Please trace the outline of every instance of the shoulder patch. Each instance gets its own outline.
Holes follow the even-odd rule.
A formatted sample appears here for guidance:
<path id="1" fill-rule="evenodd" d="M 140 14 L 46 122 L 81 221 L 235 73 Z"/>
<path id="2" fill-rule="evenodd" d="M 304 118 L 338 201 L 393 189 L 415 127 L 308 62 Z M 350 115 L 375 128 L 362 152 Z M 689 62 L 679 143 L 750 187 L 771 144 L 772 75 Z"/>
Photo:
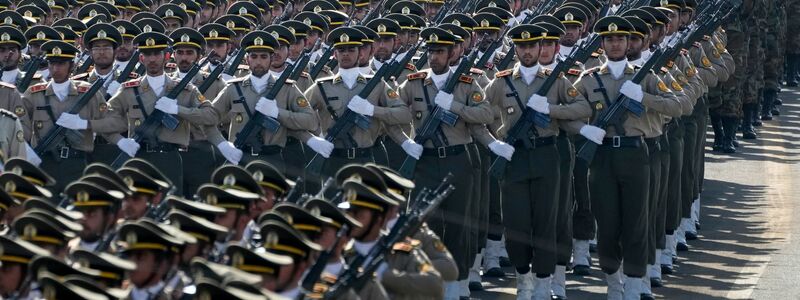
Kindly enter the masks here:
<path id="1" fill-rule="evenodd" d="M 711 36 L 707 35 L 704 35 L 703 37 L 703 41 L 704 40 L 708 41 L 711 40 Z"/>
<path id="2" fill-rule="evenodd" d="M 82 85 L 78 85 L 76 88 L 78 93 L 84 93 L 88 91 L 90 87 L 91 86 Z"/>
<path id="3" fill-rule="evenodd" d="M 33 77 L 33 79 L 38 79 L 36 80 L 41 79 L 42 79 L 42 75 L 40 74 L 34 74 Z"/>
<path id="4" fill-rule="evenodd" d="M 80 73 L 82 74 L 78 74 L 71 77 L 71 79 L 76 80 L 81 80 L 88 77 L 89 73 Z"/>
<path id="5" fill-rule="evenodd" d="M 407 75 L 407 79 L 410 80 L 422 79 L 427 77 L 427 73 L 425 72 L 418 72 L 416 73 L 415 73 Z"/>
<path id="6" fill-rule="evenodd" d="M 681 49 L 681 55 L 686 55 L 688 54 L 688 50 L 686 49 Z"/>
<path id="7" fill-rule="evenodd" d="M 173 62 L 169 62 L 168 64 L 167 62 L 165 67 L 168 68 L 173 68 L 173 69 L 177 67 L 177 64 Z"/>
<path id="8" fill-rule="evenodd" d="M 695 42 L 694 41 L 693 46 L 698 48 L 702 48 L 702 46 L 700 42 Z"/>
<path id="9" fill-rule="evenodd" d="M 459 81 L 466 83 L 467 83 L 471 84 L 474 80 L 472 77 L 465 75 L 460 75 L 459 77 Z"/>
<path id="10" fill-rule="evenodd" d="M 584 71 L 583 74 L 590 74 L 596 72 L 600 70 L 600 67 L 593 67 L 595 68 L 591 68 Z"/>
<path id="11" fill-rule="evenodd" d="M 544 71 L 545 75 L 549 75 L 548 76 L 552 74 L 552 70 L 550 69 L 544 69 Z"/>
<path id="12" fill-rule="evenodd" d="M 311 77 L 310 76 L 310 74 L 306 72 L 301 72 L 300 77 L 307 78 Z"/>
<path id="13" fill-rule="evenodd" d="M 662 67 L 661 70 L 662 74 L 664 74 L 668 73 L 669 69 L 665 67 Z"/>
<path id="14" fill-rule="evenodd" d="M 494 67 L 494 63 L 490 62 L 488 62 L 483 66 L 487 69 L 493 69 Z"/>
<path id="15" fill-rule="evenodd" d="M 591 57 L 596 58 L 600 57 L 601 54 L 596 52 L 593 52 L 591 55 Z"/>
<path id="16" fill-rule="evenodd" d="M 581 72 L 581 70 L 577 69 L 569 69 L 567 72 L 567 74 L 575 76 L 580 76 Z"/>
<path id="17" fill-rule="evenodd" d="M 480 69 L 476 68 L 472 68 L 471 67 L 470 72 L 474 74 L 480 75 L 484 74 L 484 71 Z"/>
<path id="18" fill-rule="evenodd" d="M 604 54 L 604 49 L 600 48 L 598 48 L 595 52 L 600 54 Z"/>
<path id="19" fill-rule="evenodd" d="M 503 77 L 508 76 L 512 74 L 513 74 L 513 69 L 508 69 L 499 72 L 495 74 L 495 77 Z"/>
<path id="20" fill-rule="evenodd" d="M 40 92 L 46 90 L 47 86 L 47 83 L 40 83 L 35 85 L 34 85 L 29 88 L 30 92 L 33 93 Z"/>
<path id="21" fill-rule="evenodd" d="M 482 92 L 473 92 L 471 96 L 471 100 L 475 103 L 479 103 L 483 101 L 483 95 L 480 93 Z"/>
<path id="22" fill-rule="evenodd" d="M 286 79 L 285 83 L 291 85 L 295 84 L 295 81 L 290 79 Z"/>
<path id="23" fill-rule="evenodd" d="M 139 78 L 140 75 L 139 74 L 135 72 L 131 72 L 129 76 L 129 78 L 134 79 Z"/>
<path id="24" fill-rule="evenodd" d="M 127 81 L 121 85 L 126 88 L 134 87 L 138 87 L 140 85 L 140 81 L 135 79 Z"/>
<path id="25" fill-rule="evenodd" d="M 416 72 L 417 70 L 415 66 L 416 65 L 410 64 L 412 63 L 407 63 L 405 67 L 405 69 L 406 69 Z"/>
<path id="26" fill-rule="evenodd" d="M 13 84 L 8 83 L 0 81 L 0 87 L 4 87 L 14 89 L 17 87 Z"/>

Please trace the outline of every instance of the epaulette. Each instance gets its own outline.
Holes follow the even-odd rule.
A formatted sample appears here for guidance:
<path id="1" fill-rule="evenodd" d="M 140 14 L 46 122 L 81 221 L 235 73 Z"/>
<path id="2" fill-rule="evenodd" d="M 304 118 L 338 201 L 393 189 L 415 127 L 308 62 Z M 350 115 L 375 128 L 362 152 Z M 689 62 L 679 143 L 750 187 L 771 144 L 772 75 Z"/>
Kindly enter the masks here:
<path id="1" fill-rule="evenodd" d="M 490 62 L 488 62 L 483 66 L 487 69 L 492 69 L 494 68 L 494 64 Z"/>
<path id="2" fill-rule="evenodd" d="M 687 55 L 689 53 L 687 49 L 681 49 L 681 55 Z"/>
<path id="3" fill-rule="evenodd" d="M 403 242 L 399 242 L 394 244 L 392 248 L 393 251 L 410 252 L 415 248 L 409 243 L 404 241 Z"/>
<path id="4" fill-rule="evenodd" d="M 140 81 L 136 79 L 131 79 L 133 80 L 126 81 L 122 86 L 126 88 L 135 87 L 141 86 L 140 85 Z"/>
<path id="5" fill-rule="evenodd" d="M 480 75 L 484 74 L 484 71 L 480 69 L 476 68 L 472 68 L 471 67 L 470 72 L 474 74 Z"/>
<path id="6" fill-rule="evenodd" d="M 129 75 L 129 78 L 134 79 L 140 78 L 139 77 L 140 75 L 139 74 L 135 72 L 131 72 Z"/>
<path id="7" fill-rule="evenodd" d="M 47 86 L 47 83 L 40 83 L 35 85 L 34 85 L 29 88 L 29 91 L 32 93 L 40 92 L 46 90 Z"/>
<path id="8" fill-rule="evenodd" d="M 674 66 L 674 61 L 671 60 L 667 62 L 666 67 L 671 68 Z"/>
<path id="9" fill-rule="evenodd" d="M 306 78 L 310 78 L 310 74 L 306 72 L 301 72 L 300 77 Z"/>
<path id="10" fill-rule="evenodd" d="M 581 70 L 579 69 L 572 69 L 572 68 L 567 71 L 567 74 L 576 76 L 580 76 L 581 72 Z"/>
<path id="11" fill-rule="evenodd" d="M 461 81 L 465 83 L 471 84 L 474 80 L 472 77 L 465 75 L 460 75 L 459 77 L 459 81 Z"/>
<path id="12" fill-rule="evenodd" d="M 604 49 L 600 48 L 598 48 L 595 52 L 599 54 L 604 54 Z"/>
<path id="13" fill-rule="evenodd" d="M 702 48 L 702 46 L 700 42 L 695 42 L 694 41 L 693 46 L 698 48 Z"/>
<path id="14" fill-rule="evenodd" d="M 292 85 L 295 84 L 295 81 L 291 79 L 286 79 L 285 81 L 285 85 L 286 84 Z"/>
<path id="15" fill-rule="evenodd" d="M 246 78 L 244 77 L 238 77 L 231 79 L 225 82 L 228 83 L 239 82 L 243 82 Z"/>
<path id="16" fill-rule="evenodd" d="M 416 72 L 418 73 L 414 73 L 407 75 L 407 79 L 410 80 L 423 79 L 427 77 L 427 72 Z"/>
<path id="17" fill-rule="evenodd" d="M 588 69 L 583 72 L 583 74 L 591 74 L 600 70 L 600 67 L 594 67 L 589 69 Z"/>
<path id="18" fill-rule="evenodd" d="M 552 74 L 552 70 L 550 69 L 544 69 L 544 71 L 545 75 L 549 75 L 548 76 Z"/>
<path id="19" fill-rule="evenodd" d="M 83 73 L 75 75 L 70 78 L 73 80 L 81 80 L 87 77 L 88 77 L 89 73 L 87 72 L 88 73 Z"/>
<path id="20" fill-rule="evenodd" d="M 238 67 L 239 70 L 249 70 L 249 66 L 248 65 L 240 64 Z"/>
<path id="21" fill-rule="evenodd" d="M 508 76 L 512 74 L 513 74 L 513 69 L 508 69 L 499 72 L 495 74 L 495 77 L 503 77 Z"/>
<path id="22" fill-rule="evenodd" d="M 166 63 L 166 68 L 170 68 L 174 69 L 177 68 L 177 64 L 173 62 L 168 62 L 170 63 Z"/>
<path id="23" fill-rule="evenodd" d="M 8 117 L 13 118 L 11 119 L 15 120 L 19 117 L 12 112 L 5 109 L 0 109 L 0 114 L 1 114 Z"/>
<path id="24" fill-rule="evenodd" d="M 599 58 L 602 54 L 597 52 L 593 52 L 591 55 L 591 57 L 595 58 Z"/>
<path id="25" fill-rule="evenodd" d="M 668 73 L 669 69 L 665 68 L 667 67 L 662 67 L 661 70 L 662 74 L 664 74 Z"/>
<path id="26" fill-rule="evenodd" d="M 88 91 L 91 85 L 86 85 L 89 83 L 85 83 L 81 82 L 83 83 L 78 83 L 78 85 L 76 87 L 77 92 L 80 93 L 84 93 Z"/>
<path id="27" fill-rule="evenodd" d="M 42 79 L 42 74 L 34 74 L 32 78 L 35 79 Z"/>
<path id="28" fill-rule="evenodd" d="M 16 86 L 13 84 L 8 83 L 1 81 L 0 82 L 0 87 L 4 87 L 14 89 L 16 89 Z"/>
<path id="29" fill-rule="evenodd" d="M 704 35 L 703 37 L 703 41 L 704 40 L 708 41 L 711 40 L 711 36 L 707 35 Z"/>
<path id="30" fill-rule="evenodd" d="M 415 72 L 417 71 L 416 67 L 412 64 L 411 63 L 407 63 L 405 67 L 407 69 Z"/>

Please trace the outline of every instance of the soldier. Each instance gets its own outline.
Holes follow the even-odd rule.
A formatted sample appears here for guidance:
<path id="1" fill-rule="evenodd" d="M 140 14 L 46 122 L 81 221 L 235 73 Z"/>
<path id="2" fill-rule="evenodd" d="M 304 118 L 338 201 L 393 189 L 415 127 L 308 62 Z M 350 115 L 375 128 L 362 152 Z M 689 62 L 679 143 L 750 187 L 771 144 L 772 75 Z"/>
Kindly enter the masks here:
<path id="1" fill-rule="evenodd" d="M 784 25 L 786 18 L 784 1 L 769 1 L 770 6 L 769 15 L 767 22 L 769 29 L 766 33 L 765 40 L 765 49 L 766 65 L 764 66 L 765 76 L 765 84 L 762 97 L 761 120 L 772 120 L 772 115 L 779 115 L 780 113 L 775 104 L 780 87 L 779 79 L 783 73 L 784 59 L 783 48 L 779 41 L 785 38 L 785 29 Z"/>
<path id="2" fill-rule="evenodd" d="M 786 75 L 785 73 L 786 86 L 791 87 L 797 87 L 798 83 L 798 72 L 800 72 L 800 33 L 792 30 L 787 30 L 786 45 Z M 800 1 L 794 0 L 786 1 L 786 16 L 794 16 L 800 13 Z M 786 28 L 798 28 L 799 22 L 798 18 L 787 17 Z"/>
<path id="3" fill-rule="evenodd" d="M 300 293 L 300 289 L 299 282 L 306 270 L 312 265 L 317 253 L 321 248 L 319 244 L 314 243 L 291 227 L 276 221 L 268 221 L 260 225 L 261 231 L 261 236 L 264 237 L 264 248 L 267 254 L 276 254 L 282 257 L 289 256 L 292 260 L 291 271 L 288 267 L 281 269 L 281 281 L 278 282 L 274 291 L 280 293 L 281 296 L 289 298 L 296 298 Z M 232 259 L 232 265 L 239 264 L 240 260 Z"/>
<path id="4" fill-rule="evenodd" d="M 236 175 L 226 176 L 226 185 L 205 184 L 200 187 L 197 192 L 197 197 L 207 204 L 227 209 L 225 213 L 216 216 L 213 222 L 226 228 L 228 233 L 223 236 L 219 236 L 213 252 L 211 258 L 218 261 L 221 255 L 225 253 L 224 248 L 229 242 L 234 242 L 241 245 L 245 245 L 249 242 L 243 238 L 246 226 L 252 219 L 248 210 L 259 197 L 259 195 L 254 193 L 237 190 L 235 184 L 244 180 L 243 178 L 237 178 Z"/>
<path id="5" fill-rule="evenodd" d="M 181 158 L 178 152 L 186 149 L 189 144 L 191 125 L 206 126 L 218 124 L 219 115 L 209 102 L 204 99 L 193 85 L 187 85 L 180 91 L 175 99 L 169 97 L 178 82 L 164 74 L 164 63 L 169 56 L 164 50 L 173 42 L 165 35 L 155 32 L 147 32 L 138 35 L 134 41 L 142 52 L 140 62 L 145 65 L 147 76 L 128 81 L 123 84 L 123 89 L 109 100 L 108 104 L 110 113 L 107 119 L 109 124 L 102 132 L 113 134 L 110 141 L 114 142 L 130 157 L 135 156 L 141 146 L 145 147 L 139 157 L 157 165 L 170 165 L 174 167 L 163 170 L 176 189 L 176 193 L 181 193 L 183 188 L 182 174 L 183 170 Z M 155 129 L 155 136 L 146 136 L 143 145 L 130 138 L 122 138 L 120 133 L 127 132 L 129 137 L 134 137 L 136 129 L 155 113 L 155 109 L 178 120 L 178 126 L 172 131 L 162 128 Z"/>
<path id="6" fill-rule="evenodd" d="M 283 184 L 279 183 L 278 179 L 275 174 L 280 174 L 272 166 L 267 164 L 262 161 L 253 161 L 248 166 L 252 168 L 248 170 L 235 165 L 225 165 L 215 170 L 211 178 L 211 183 L 231 189 L 231 184 L 234 184 L 236 189 L 245 192 L 255 194 L 259 197 L 246 204 L 245 214 L 243 219 L 248 221 L 246 227 L 235 234 L 241 233 L 241 239 L 244 243 L 251 240 L 254 233 L 258 232 L 257 223 L 254 221 L 263 213 L 270 210 L 277 201 L 288 189 L 285 179 Z M 238 226 L 239 221 L 233 222 Z M 232 232 L 230 236 L 236 236 Z M 281 179 L 283 175 L 278 175 Z M 226 237 L 220 237 L 221 240 Z M 258 177 L 254 176 L 255 173 Z"/>
<path id="7" fill-rule="evenodd" d="M 214 244 L 218 237 L 222 236 L 226 233 L 227 229 L 201 217 L 192 215 L 178 211 L 172 211 L 166 217 L 171 225 L 197 239 L 197 243 L 187 244 L 182 250 L 178 262 L 178 272 L 171 278 L 167 282 L 165 291 L 171 295 L 173 299 L 180 299 L 183 294 L 183 288 L 191 284 L 189 265 L 193 258 L 196 257 L 207 259 L 212 252 Z"/>
<path id="8" fill-rule="evenodd" d="M 32 290 L 27 283 L 29 276 L 35 276 L 35 274 L 29 274 L 28 264 L 34 257 L 41 256 L 49 256 L 48 251 L 18 237 L 9 237 L 5 235 L 0 235 L 0 248 L 4 249 L 0 255 L 0 262 L 2 262 L 2 268 L 0 268 L 0 296 L 7 298 L 16 297 L 20 299 L 36 299 L 41 293 L 37 290 Z"/>
<path id="9" fill-rule="evenodd" d="M 19 69 L 22 57 L 21 51 L 27 44 L 27 40 L 21 30 L 16 26 L 12 26 L 18 22 L 25 24 L 25 20 L 18 14 L 10 11 L 4 11 L 7 17 L 0 13 L 0 16 L 15 23 L 0 27 L 0 59 L 0 65 L 2 65 L 2 75 L 1 79 L 3 83 L 16 86 L 23 77 L 23 72 Z M 5 106 L 5 102 L 1 108 L 13 111 L 14 107 Z M 19 17 L 19 20 L 14 20 L 15 16 Z"/>
<path id="10" fill-rule="evenodd" d="M 88 250 L 79 249 L 71 252 L 70 255 L 75 264 L 81 268 L 85 268 L 102 272 L 94 282 L 97 286 L 103 289 L 107 289 L 108 293 L 117 294 L 126 292 L 122 288 L 124 281 L 128 279 L 128 274 L 137 267 L 132 261 L 118 257 L 112 254 L 103 252 L 95 252 Z"/>
<path id="11" fill-rule="evenodd" d="M 0 184 L 8 195 L 12 197 L 10 202 L 3 217 L 3 223 L 7 225 L 12 224 L 15 219 L 24 212 L 24 202 L 32 198 L 50 199 L 53 196 L 47 186 L 52 186 L 55 182 L 51 177 L 36 167 L 32 168 L 25 168 L 26 165 L 33 166 L 20 159 L 20 167 L 16 168 L 12 166 L 5 168 L 3 174 L 0 175 Z"/>
<path id="12" fill-rule="evenodd" d="M 346 238 L 334 239 L 337 233 L 344 225 L 348 225 L 348 232 L 345 232 L 345 237 L 349 236 L 349 231 L 355 228 L 359 228 L 363 226 L 362 224 L 349 215 L 343 210 L 337 207 L 332 203 L 324 199 L 314 198 L 306 200 L 303 205 L 308 210 L 313 213 L 318 212 L 320 216 L 330 219 L 332 222 L 322 225 L 322 237 L 319 243 L 323 249 L 332 249 L 331 255 L 326 264 L 323 274 L 327 274 L 335 276 L 341 273 L 344 268 L 344 261 L 342 257 L 342 251 L 349 240 Z"/>
<path id="13" fill-rule="evenodd" d="M 117 173 L 131 189 L 132 193 L 123 200 L 121 208 L 122 218 L 126 220 L 137 220 L 147 215 L 147 213 L 161 202 L 164 198 L 171 185 L 162 179 L 156 178 L 142 170 L 131 167 L 124 167 L 116 171 Z"/>
<path id="14" fill-rule="evenodd" d="M 84 217 L 81 221 L 83 229 L 78 235 L 80 239 L 76 242 L 70 242 L 72 249 L 83 249 L 91 251 L 108 251 L 111 237 L 107 236 L 116 223 L 120 205 L 126 195 L 122 192 L 110 188 L 85 181 L 78 181 L 72 183 L 66 187 L 65 193 L 69 198 L 73 200 L 73 205 L 75 209 L 83 213 Z"/>
<path id="15" fill-rule="evenodd" d="M 205 43 L 205 56 L 203 59 L 209 63 L 200 70 L 206 73 L 210 73 L 219 67 L 227 69 L 229 61 L 226 60 L 234 50 L 234 46 L 230 44 L 231 41 L 236 34 L 233 30 L 228 28 L 224 25 L 215 23 L 208 23 L 198 29 L 203 36 Z M 208 99 L 213 99 L 225 85 L 223 83 L 234 78 L 224 72 L 220 74 L 219 82 L 223 85 L 217 90 L 212 92 L 210 88 L 204 95 Z"/>
<path id="16" fill-rule="evenodd" d="M 366 36 L 357 29 L 347 27 L 336 29 L 329 34 L 327 41 L 335 49 L 334 54 L 338 61 L 339 69 L 337 75 L 320 80 L 305 92 L 313 108 L 317 110 L 320 116 L 322 133 L 326 133 L 344 114 L 347 109 L 373 120 L 368 129 L 354 128 L 340 138 L 333 141 L 335 147 L 325 162 L 321 176 L 331 176 L 343 165 L 360 162 L 374 162 L 376 156 L 382 152 L 374 150 L 379 135 L 384 128 L 396 143 L 406 145 L 415 145 L 404 133 L 400 125 L 407 124 L 411 121 L 411 115 L 405 103 L 399 97 L 397 92 L 382 81 L 371 91 L 370 96 L 365 99 L 357 96 L 371 77 L 360 74 L 357 64 L 361 42 Z M 315 147 L 317 137 L 305 138 L 311 148 L 319 152 Z"/>
<path id="17" fill-rule="evenodd" d="M 176 4 L 172 3 L 160 5 L 154 12 L 164 23 L 165 27 L 165 34 L 169 34 L 173 31 L 181 27 L 183 27 L 187 24 L 189 20 L 189 16 L 186 11 L 186 10 Z"/>
<path id="18" fill-rule="evenodd" d="M 317 119 L 307 100 L 291 81 L 284 82 L 274 100 L 265 98 L 276 83 L 276 78 L 270 76 L 268 72 L 271 61 L 271 54 L 278 45 L 277 40 L 270 34 L 264 31 L 253 31 L 242 40 L 242 51 L 248 51 L 247 59 L 251 74 L 231 81 L 214 100 L 213 107 L 230 122 L 227 133 L 231 142 L 225 140 L 216 125 L 205 127 L 211 141 L 229 162 L 237 164 L 242 157 L 246 163 L 258 159 L 267 161 L 285 169 L 282 153 L 288 135 L 299 135 L 300 131 L 317 129 Z M 252 141 L 237 141 L 239 132 L 256 114 L 260 114 L 277 122 L 280 126 L 274 133 L 263 128 L 263 132 L 256 131 L 257 138 Z M 243 143 L 242 149 L 237 149 L 232 142 Z M 243 151 L 248 153 L 243 158 Z"/>
<path id="19" fill-rule="evenodd" d="M 131 60 L 134 51 L 133 40 L 141 31 L 138 26 L 131 22 L 126 20 L 117 20 L 110 23 L 112 26 L 116 27 L 122 38 L 120 43 L 117 46 L 114 52 L 114 64 L 118 70 L 123 70 Z M 139 74 L 137 73 L 132 73 L 130 78 L 138 78 Z M 138 58 L 136 58 L 131 62 L 138 63 Z"/>
<path id="20" fill-rule="evenodd" d="M 305 48 L 313 52 L 310 61 L 312 62 L 316 62 L 324 51 L 324 49 L 329 46 L 325 44 L 325 40 L 326 34 L 329 30 L 329 21 L 320 15 L 313 12 L 304 11 L 296 15 L 293 19 L 303 23 L 311 27 L 311 29 L 308 33 L 306 40 Z M 313 48 L 319 39 L 321 42 L 318 49 L 313 49 Z"/>
<path id="21" fill-rule="evenodd" d="M 52 256 L 62 260 L 65 259 L 68 253 L 67 241 L 75 237 L 77 232 L 81 230 L 81 225 L 66 219 L 55 216 L 44 210 L 30 209 L 23 214 L 16 218 L 12 226 L 15 234 L 23 240 L 30 242 L 48 251 Z"/>
<path id="22" fill-rule="evenodd" d="M 598 223 L 598 249 L 601 267 L 607 275 L 609 297 L 618 297 L 623 294 L 627 297 L 638 297 L 642 292 L 642 278 L 647 272 L 647 227 L 640 224 L 647 224 L 647 204 L 641 199 L 647 199 L 650 171 L 648 163 L 648 146 L 644 139 L 651 134 L 648 114 L 641 117 L 629 116 L 623 123 L 614 128 L 603 129 L 589 125 L 580 128 L 589 140 L 600 145 L 590 166 L 589 186 L 592 196 L 592 207 Z M 602 36 L 602 46 L 609 61 L 601 67 L 588 70 L 574 86 L 584 95 L 599 114 L 610 105 L 603 99 L 616 99 L 621 94 L 633 101 L 642 103 L 647 109 L 667 115 L 675 115 L 680 113 L 680 103 L 662 81 L 653 75 L 648 75 L 639 85 L 629 81 L 636 72 L 626 59 L 630 33 L 635 28 L 622 17 L 609 16 L 599 20 L 593 29 Z M 627 275 L 623 285 L 620 269 Z"/>
<path id="23" fill-rule="evenodd" d="M 295 274 L 293 264 L 294 259 L 290 256 L 263 251 L 263 249 L 252 249 L 233 244 L 228 246 L 226 252 L 231 259 L 229 263 L 232 268 L 258 276 L 261 282 L 256 284 L 265 289 L 274 292 L 281 292 L 293 285 L 292 278 Z"/>

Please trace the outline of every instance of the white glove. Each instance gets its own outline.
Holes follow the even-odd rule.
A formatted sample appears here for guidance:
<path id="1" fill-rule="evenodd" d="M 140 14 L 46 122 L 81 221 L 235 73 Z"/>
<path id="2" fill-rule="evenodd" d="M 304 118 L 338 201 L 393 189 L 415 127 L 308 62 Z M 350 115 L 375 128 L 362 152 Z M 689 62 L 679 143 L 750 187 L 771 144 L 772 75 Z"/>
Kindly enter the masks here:
<path id="1" fill-rule="evenodd" d="M 29 162 L 38 167 L 41 163 L 42 161 L 41 159 L 30 146 L 30 145 L 26 143 L 26 157 Z"/>
<path id="2" fill-rule="evenodd" d="M 624 82 L 620 90 L 621 93 L 627 97 L 638 102 L 642 102 L 644 94 L 641 85 L 633 83 L 633 82 L 629 80 Z"/>
<path id="3" fill-rule="evenodd" d="M 590 125 L 585 125 L 579 130 L 580 134 L 588 139 L 593 142 L 599 145 L 602 145 L 603 138 L 605 137 L 606 131 L 598 127 Z"/>
<path id="4" fill-rule="evenodd" d="M 369 116 L 373 116 L 374 112 L 375 106 L 365 99 L 358 96 L 353 97 L 347 105 L 347 108 L 353 111 L 362 115 Z"/>
<path id="5" fill-rule="evenodd" d="M 221 79 L 226 82 L 233 79 L 235 78 L 231 75 L 227 75 L 229 74 L 222 73 L 220 76 Z"/>
<path id="6" fill-rule="evenodd" d="M 545 114 L 549 114 L 550 110 L 549 109 L 549 103 L 546 97 L 541 96 L 537 94 L 533 94 L 529 99 L 527 103 L 527 106 L 536 111 Z"/>
<path id="7" fill-rule="evenodd" d="M 262 96 L 256 104 L 255 109 L 262 114 L 273 118 L 277 118 L 279 111 L 276 101 L 271 99 L 267 99 Z"/>
<path id="8" fill-rule="evenodd" d="M 418 161 L 423 151 L 423 147 L 415 142 L 414 140 L 408 139 L 408 140 L 404 141 L 401 146 L 404 151 L 410 156 L 413 157 Z"/>
<path id="9" fill-rule="evenodd" d="M 121 84 L 115 80 L 114 80 L 108 85 L 107 89 L 107 93 L 113 96 L 114 95 L 115 95 L 121 86 Z"/>
<path id="10" fill-rule="evenodd" d="M 334 144 L 324 139 L 319 137 L 314 136 L 305 142 L 313 150 L 324 157 L 328 159 L 330 155 L 334 148 Z"/>
<path id="11" fill-rule="evenodd" d="M 439 91 L 435 97 L 435 104 L 443 108 L 444 109 L 449 111 L 451 107 L 453 100 L 453 95 L 442 91 Z"/>
<path id="12" fill-rule="evenodd" d="M 140 146 L 135 140 L 128 138 L 122 138 L 124 139 L 120 139 L 117 143 L 118 148 L 124 152 L 130 157 L 134 157 L 140 148 Z"/>
<path id="13" fill-rule="evenodd" d="M 216 145 L 220 151 L 227 161 L 237 166 L 243 155 L 243 152 L 235 147 L 231 142 L 227 141 L 223 141 Z"/>
<path id="14" fill-rule="evenodd" d="M 487 147 L 495 154 L 504 158 L 508 161 L 511 161 L 512 156 L 515 151 L 514 147 L 501 141 L 492 141 Z"/>
<path id="15" fill-rule="evenodd" d="M 156 109 L 160 110 L 165 113 L 173 115 L 178 113 L 178 107 L 177 100 L 166 97 L 162 97 L 156 102 L 155 109 Z"/>
<path id="16" fill-rule="evenodd" d="M 88 121 L 80 118 L 81 117 L 76 114 L 62 113 L 56 122 L 56 124 L 69 129 L 76 130 L 82 130 L 88 128 Z"/>

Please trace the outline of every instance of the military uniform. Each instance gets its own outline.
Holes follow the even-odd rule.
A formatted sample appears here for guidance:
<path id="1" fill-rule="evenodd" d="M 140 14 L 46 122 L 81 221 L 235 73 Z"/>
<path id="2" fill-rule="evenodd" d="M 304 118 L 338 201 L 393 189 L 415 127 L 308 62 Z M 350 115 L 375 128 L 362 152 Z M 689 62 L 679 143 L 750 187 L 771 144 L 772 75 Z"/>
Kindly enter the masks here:
<path id="1" fill-rule="evenodd" d="M 0 132 L 2 133 L 0 139 L 0 162 L 4 162 L 10 158 L 18 156 L 27 157 L 26 150 L 27 144 L 24 137 L 24 129 L 20 118 L 15 114 L 4 109 L 0 109 Z"/>

